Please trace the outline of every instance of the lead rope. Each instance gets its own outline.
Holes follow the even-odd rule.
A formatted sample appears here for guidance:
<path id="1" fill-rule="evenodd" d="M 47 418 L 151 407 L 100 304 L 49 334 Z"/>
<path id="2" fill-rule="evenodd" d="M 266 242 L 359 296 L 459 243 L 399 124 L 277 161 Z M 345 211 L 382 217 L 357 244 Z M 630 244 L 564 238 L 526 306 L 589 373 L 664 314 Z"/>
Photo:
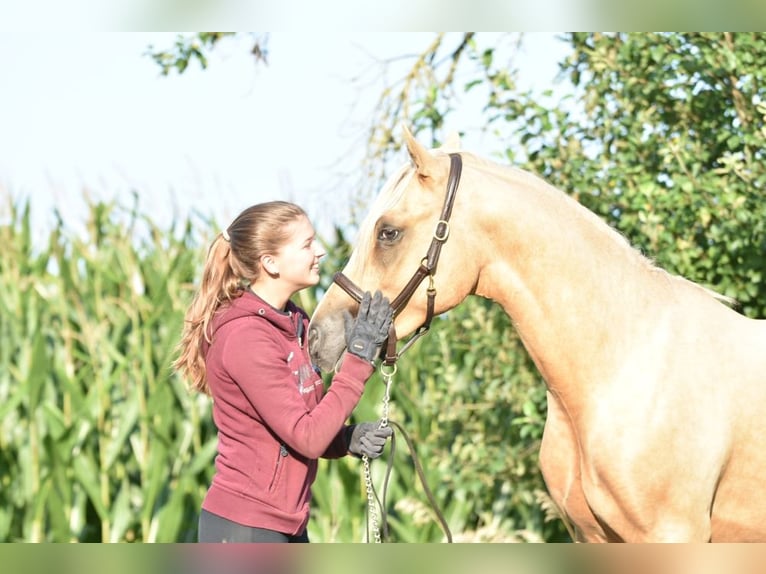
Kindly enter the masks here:
<path id="1" fill-rule="evenodd" d="M 372 531 L 375 543 L 381 543 L 381 537 L 374 489 L 372 481 L 369 458 L 364 454 L 362 457 L 369 517 L 368 528 Z M 383 400 L 383 410 L 381 419 L 379 423 L 379 429 L 387 427 L 389 422 L 390 389 L 394 374 L 397 372 L 395 363 L 391 369 L 385 370 L 381 364 L 381 374 L 385 383 L 385 392 Z M 369 541 L 369 529 L 368 531 L 368 543 Z"/>
<path id="2" fill-rule="evenodd" d="M 438 507 L 436 500 L 427 483 L 424 471 L 419 461 L 412 441 L 401 425 L 389 419 L 390 390 L 393 377 L 396 372 L 396 364 L 389 366 L 382 364 L 380 370 L 386 386 L 383 401 L 383 412 L 378 428 L 383 428 L 390 425 L 398 429 L 408 446 L 417 475 L 439 523 L 449 543 L 453 542 L 452 535 L 446 519 Z M 375 543 L 382 543 L 377 503 L 385 514 L 386 494 L 388 483 L 393 466 L 393 460 L 395 445 L 395 435 L 392 435 L 391 451 L 386 473 L 383 494 L 383 501 L 378 500 L 372 480 L 370 468 L 370 460 L 366 455 L 362 455 L 368 510 L 367 541 L 370 542 L 370 530 L 372 532 Z M 388 536 L 386 522 L 384 517 L 383 523 L 387 538 Z"/>

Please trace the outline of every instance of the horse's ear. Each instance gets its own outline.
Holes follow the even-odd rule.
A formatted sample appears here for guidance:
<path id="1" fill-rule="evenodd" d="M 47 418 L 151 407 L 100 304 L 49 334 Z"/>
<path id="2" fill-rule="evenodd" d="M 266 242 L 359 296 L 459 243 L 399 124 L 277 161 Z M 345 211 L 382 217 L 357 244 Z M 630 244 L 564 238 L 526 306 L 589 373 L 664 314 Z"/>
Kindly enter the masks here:
<path id="1" fill-rule="evenodd" d="M 450 132 L 447 136 L 441 147 L 443 149 L 449 151 L 459 151 L 461 148 L 461 142 L 460 137 L 458 132 Z"/>
<path id="2" fill-rule="evenodd" d="M 405 143 L 411 158 L 420 176 L 425 177 L 429 177 L 432 173 L 433 169 L 438 166 L 438 164 L 427 148 L 418 142 L 406 125 L 402 125 Z"/>

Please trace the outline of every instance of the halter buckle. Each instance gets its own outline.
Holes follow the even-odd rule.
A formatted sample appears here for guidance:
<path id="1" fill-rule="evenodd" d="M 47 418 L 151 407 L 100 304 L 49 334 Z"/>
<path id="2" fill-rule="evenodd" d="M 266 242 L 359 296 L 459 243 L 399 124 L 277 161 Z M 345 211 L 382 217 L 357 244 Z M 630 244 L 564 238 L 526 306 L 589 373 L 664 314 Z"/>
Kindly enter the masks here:
<path id="1" fill-rule="evenodd" d="M 434 231 L 433 238 L 437 241 L 444 242 L 448 239 L 450 231 L 450 225 L 448 221 L 441 218 L 437 223 Z M 441 233 L 439 232 L 441 228 Z"/>

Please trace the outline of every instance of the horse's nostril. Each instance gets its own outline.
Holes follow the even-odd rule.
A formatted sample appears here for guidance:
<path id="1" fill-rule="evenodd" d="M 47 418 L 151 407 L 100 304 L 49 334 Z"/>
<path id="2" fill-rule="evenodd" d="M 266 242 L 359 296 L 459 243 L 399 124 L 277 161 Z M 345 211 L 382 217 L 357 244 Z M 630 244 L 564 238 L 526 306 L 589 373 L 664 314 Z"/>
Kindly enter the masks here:
<path id="1" fill-rule="evenodd" d="M 315 346 L 317 343 L 319 338 L 319 334 L 318 330 L 314 327 L 313 327 L 309 329 L 308 337 L 308 341 L 310 346 Z"/>

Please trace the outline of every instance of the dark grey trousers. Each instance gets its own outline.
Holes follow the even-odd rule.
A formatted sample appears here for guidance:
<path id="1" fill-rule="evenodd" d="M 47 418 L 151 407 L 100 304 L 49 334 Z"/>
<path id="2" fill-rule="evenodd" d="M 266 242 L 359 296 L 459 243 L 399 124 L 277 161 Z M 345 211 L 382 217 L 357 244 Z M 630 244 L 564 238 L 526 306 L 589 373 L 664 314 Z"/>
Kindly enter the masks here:
<path id="1" fill-rule="evenodd" d="M 209 512 L 203 509 L 200 515 L 199 522 L 198 541 L 204 543 L 306 543 L 310 542 L 306 530 L 301 535 L 295 536 L 287 535 L 271 530 L 260 528 L 244 526 Z"/>

